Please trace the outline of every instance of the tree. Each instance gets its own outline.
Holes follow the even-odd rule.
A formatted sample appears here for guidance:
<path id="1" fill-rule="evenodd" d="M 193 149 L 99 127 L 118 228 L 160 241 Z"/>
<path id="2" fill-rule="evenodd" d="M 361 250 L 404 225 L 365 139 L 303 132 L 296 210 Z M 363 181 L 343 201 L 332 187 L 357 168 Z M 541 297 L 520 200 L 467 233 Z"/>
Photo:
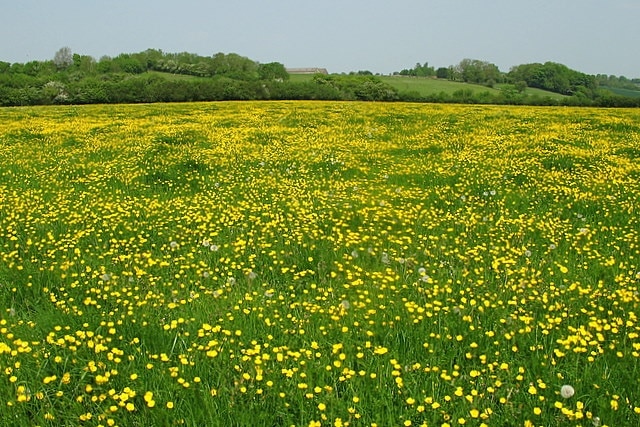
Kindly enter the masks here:
<path id="1" fill-rule="evenodd" d="M 436 77 L 442 79 L 449 79 L 450 75 L 449 70 L 449 68 L 445 67 L 441 67 L 436 70 Z"/>
<path id="2" fill-rule="evenodd" d="M 463 59 L 456 68 L 463 81 L 470 83 L 483 84 L 491 86 L 501 80 L 501 74 L 497 66 L 494 64 L 484 61 L 469 59 Z"/>
<path id="3" fill-rule="evenodd" d="M 289 74 L 283 64 L 276 62 L 265 64 L 259 64 L 258 69 L 259 76 L 261 80 L 281 80 L 283 81 L 289 79 Z"/>
<path id="4" fill-rule="evenodd" d="M 58 70 L 62 70 L 67 68 L 73 64 L 73 53 L 69 47 L 61 47 L 55 54 L 53 60 L 54 63 L 58 69 Z"/>

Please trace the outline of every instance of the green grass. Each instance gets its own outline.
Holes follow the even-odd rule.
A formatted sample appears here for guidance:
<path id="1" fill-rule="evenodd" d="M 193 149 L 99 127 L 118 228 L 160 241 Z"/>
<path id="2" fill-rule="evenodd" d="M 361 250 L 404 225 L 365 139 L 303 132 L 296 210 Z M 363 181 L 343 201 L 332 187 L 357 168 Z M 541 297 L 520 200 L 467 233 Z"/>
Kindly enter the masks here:
<path id="1" fill-rule="evenodd" d="M 618 95 L 634 98 L 640 98 L 640 90 L 633 90 L 621 88 L 607 87 L 603 87 L 606 89 Z"/>
<path id="2" fill-rule="evenodd" d="M 491 95 L 500 95 L 501 89 L 508 86 L 500 83 L 493 88 L 486 86 L 452 81 L 444 79 L 401 76 L 377 76 L 384 82 L 395 88 L 401 93 L 414 92 L 422 96 L 437 95 L 443 93 L 450 96 L 457 92 L 464 91 L 470 91 L 474 93 L 487 93 Z M 548 97 L 555 100 L 561 100 L 566 98 L 567 96 L 535 88 L 526 88 L 525 93 L 527 96 Z M 294 75 L 289 76 L 292 82 L 301 82 L 310 81 L 314 75 Z"/>
<path id="3" fill-rule="evenodd" d="M 630 426 L 640 424 L 640 397 L 637 381 L 640 370 L 640 251 L 638 110 L 472 106 L 402 103 L 306 102 L 228 102 L 218 103 L 0 108 L 0 426 L 202 426 L 401 426 L 405 425 Z M 571 385 L 576 394 L 562 396 L 563 385 Z"/>
<path id="4" fill-rule="evenodd" d="M 498 90 L 485 86 L 432 78 L 425 78 L 398 76 L 382 76 L 381 79 L 397 89 L 401 92 L 416 92 L 423 96 L 428 95 L 442 93 L 450 95 L 457 91 L 464 90 L 470 90 L 474 92 L 488 92 L 492 94 L 499 94 Z"/>

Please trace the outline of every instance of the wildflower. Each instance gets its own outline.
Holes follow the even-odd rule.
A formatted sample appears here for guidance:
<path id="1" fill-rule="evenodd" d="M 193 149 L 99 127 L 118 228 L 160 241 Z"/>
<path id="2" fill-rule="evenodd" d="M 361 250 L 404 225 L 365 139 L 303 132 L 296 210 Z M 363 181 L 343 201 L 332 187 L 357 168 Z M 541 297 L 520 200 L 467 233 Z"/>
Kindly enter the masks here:
<path id="1" fill-rule="evenodd" d="M 574 388 L 570 385 L 563 385 L 561 388 L 560 393 L 563 398 L 567 399 L 571 397 L 575 394 L 575 392 Z"/>
<path id="2" fill-rule="evenodd" d="M 170 244 L 171 249 L 175 249 L 178 248 L 179 245 L 178 244 L 176 241 L 171 241 Z"/>
<path id="3" fill-rule="evenodd" d="M 100 279 L 104 282 L 108 282 L 111 278 L 111 276 L 107 273 L 103 273 L 100 277 Z"/>
<path id="4" fill-rule="evenodd" d="M 210 251 L 217 252 L 219 250 L 219 246 L 215 244 L 211 244 L 209 247 Z"/>

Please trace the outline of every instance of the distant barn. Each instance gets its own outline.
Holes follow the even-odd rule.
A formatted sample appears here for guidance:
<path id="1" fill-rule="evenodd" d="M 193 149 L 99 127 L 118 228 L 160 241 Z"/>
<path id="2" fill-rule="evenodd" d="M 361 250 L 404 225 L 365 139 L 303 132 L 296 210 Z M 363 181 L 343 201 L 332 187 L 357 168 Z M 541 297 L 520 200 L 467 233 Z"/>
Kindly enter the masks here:
<path id="1" fill-rule="evenodd" d="M 327 69 L 323 68 L 286 68 L 286 71 L 290 74 L 328 74 L 328 73 Z"/>

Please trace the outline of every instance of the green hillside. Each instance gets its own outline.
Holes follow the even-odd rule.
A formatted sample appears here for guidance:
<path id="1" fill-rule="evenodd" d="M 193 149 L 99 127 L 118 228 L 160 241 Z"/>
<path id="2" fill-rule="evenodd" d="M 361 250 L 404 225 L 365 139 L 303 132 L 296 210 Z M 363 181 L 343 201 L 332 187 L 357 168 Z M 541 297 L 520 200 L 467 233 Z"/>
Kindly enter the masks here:
<path id="1" fill-rule="evenodd" d="M 490 95 L 499 95 L 502 90 L 507 90 L 509 85 L 503 84 L 499 84 L 492 88 L 487 86 L 481 85 L 428 77 L 396 76 L 377 76 L 380 80 L 396 89 L 401 93 L 406 93 L 413 92 L 418 94 L 423 97 L 431 95 L 435 95 L 443 93 L 449 96 L 461 91 L 470 91 L 474 93 L 487 93 Z M 525 94 L 530 97 L 536 96 L 542 98 L 547 97 L 554 100 L 561 100 L 567 98 L 567 96 L 560 94 L 535 88 L 525 88 Z M 291 74 L 290 78 L 292 82 L 299 82 L 310 81 L 314 75 L 309 75 Z"/>
<path id="2" fill-rule="evenodd" d="M 634 98 L 640 98 L 640 90 L 633 90 L 621 88 L 609 87 L 604 87 L 604 89 L 608 90 L 613 93 L 617 95 Z"/>

